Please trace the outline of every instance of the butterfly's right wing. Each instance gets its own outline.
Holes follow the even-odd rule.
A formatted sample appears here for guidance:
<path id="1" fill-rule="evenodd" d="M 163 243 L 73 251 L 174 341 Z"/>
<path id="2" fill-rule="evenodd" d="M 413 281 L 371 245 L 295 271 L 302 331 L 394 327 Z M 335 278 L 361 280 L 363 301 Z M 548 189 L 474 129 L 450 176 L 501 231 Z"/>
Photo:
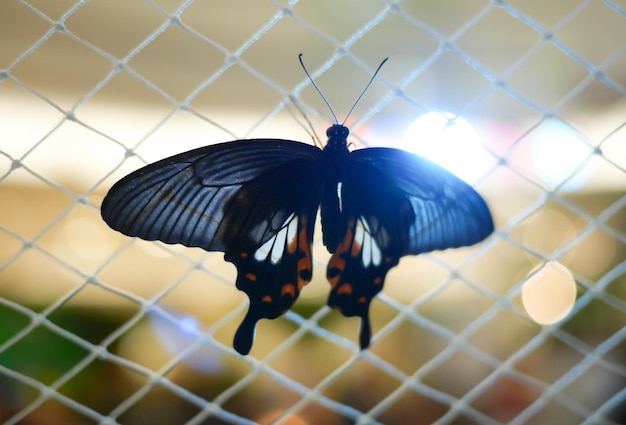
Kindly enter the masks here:
<path id="1" fill-rule="evenodd" d="M 270 170 L 298 159 L 316 158 L 320 150 L 313 146 L 291 141 L 276 139 L 254 139 L 229 142 L 200 148 L 167 158 L 142 168 L 121 179 L 112 187 L 103 201 L 101 209 L 102 217 L 109 226 L 129 236 L 135 236 L 148 240 L 159 240 L 170 244 L 178 243 L 211 251 L 224 251 L 223 234 L 224 213 L 223 206 L 242 186 Z M 247 211 L 232 211 L 233 214 L 245 214 Z"/>

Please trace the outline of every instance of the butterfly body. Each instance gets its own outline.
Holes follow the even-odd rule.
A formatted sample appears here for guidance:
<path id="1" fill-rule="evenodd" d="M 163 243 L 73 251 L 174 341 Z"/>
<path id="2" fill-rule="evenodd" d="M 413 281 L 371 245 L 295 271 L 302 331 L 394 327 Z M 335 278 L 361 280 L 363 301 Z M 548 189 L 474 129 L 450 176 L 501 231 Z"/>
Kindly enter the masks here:
<path id="1" fill-rule="evenodd" d="M 234 349 L 246 355 L 252 347 L 256 323 L 262 318 L 275 318 L 287 312 L 312 277 L 313 269 L 311 250 L 317 211 L 321 211 L 323 243 L 331 254 L 326 276 L 331 286 L 328 304 L 347 316 L 359 316 L 362 320 L 360 344 L 363 349 L 370 344 L 369 306 L 372 299 L 382 289 L 387 272 L 399 262 L 400 257 L 440 249 L 470 245 L 481 241 L 493 231 L 493 221 L 484 200 L 468 185 L 444 169 L 416 155 L 390 148 L 371 148 L 349 151 L 347 145 L 348 129 L 339 123 L 327 129 L 328 141 L 324 149 L 298 142 L 276 139 L 241 140 L 200 148 L 165 159 L 131 173 L 113 186 L 103 201 L 102 216 L 111 227 L 127 235 L 224 252 L 225 259 L 237 267 L 236 287 L 249 295 L 250 308 L 235 335 Z"/>

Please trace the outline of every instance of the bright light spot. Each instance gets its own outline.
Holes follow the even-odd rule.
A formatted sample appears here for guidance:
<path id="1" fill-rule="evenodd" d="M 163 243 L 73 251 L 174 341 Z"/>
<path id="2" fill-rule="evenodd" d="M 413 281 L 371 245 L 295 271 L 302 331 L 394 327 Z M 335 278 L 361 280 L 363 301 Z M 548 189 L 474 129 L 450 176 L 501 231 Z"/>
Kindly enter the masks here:
<path id="1" fill-rule="evenodd" d="M 199 326 L 198 322 L 195 318 L 190 316 L 186 316 L 186 317 L 181 318 L 180 323 L 179 323 L 181 331 L 188 334 L 195 335 L 199 333 Z"/>
<path id="2" fill-rule="evenodd" d="M 573 307 L 576 299 L 576 284 L 574 278 L 567 268 L 557 262 L 553 261 L 546 264 L 524 283 L 521 293 L 523 306 L 531 318 L 536 322 L 543 325 L 547 325 L 555 323 L 566 317 Z"/>
<path id="3" fill-rule="evenodd" d="M 151 326 L 157 339 L 162 347 L 173 356 L 179 355 L 195 343 L 197 338 L 202 338 L 202 330 L 199 322 L 195 317 L 189 316 L 177 317 L 173 315 L 168 317 L 165 316 L 158 307 L 155 307 L 148 312 Z M 223 366 L 221 359 L 217 351 L 210 346 L 203 344 L 185 359 L 185 364 L 195 370 L 207 373 L 215 373 L 221 370 Z"/>
<path id="4" fill-rule="evenodd" d="M 572 177 L 572 173 L 576 172 L 577 168 L 583 164 L 592 153 L 592 147 L 578 134 L 571 128 L 559 120 L 551 119 L 540 124 L 533 133 L 533 138 L 531 148 L 531 163 L 539 178 L 553 189 L 569 178 L 562 188 L 566 191 L 573 191 L 578 189 L 589 179 L 591 172 L 591 167 L 586 167 L 579 171 Z"/>
<path id="5" fill-rule="evenodd" d="M 493 158 L 483 149 L 476 132 L 469 122 L 462 118 L 454 118 L 454 114 L 432 112 L 424 115 L 415 120 L 409 127 L 403 141 L 404 148 L 436 163 L 447 169 L 468 183 L 472 184 L 485 174 L 489 167 L 493 162 Z"/>

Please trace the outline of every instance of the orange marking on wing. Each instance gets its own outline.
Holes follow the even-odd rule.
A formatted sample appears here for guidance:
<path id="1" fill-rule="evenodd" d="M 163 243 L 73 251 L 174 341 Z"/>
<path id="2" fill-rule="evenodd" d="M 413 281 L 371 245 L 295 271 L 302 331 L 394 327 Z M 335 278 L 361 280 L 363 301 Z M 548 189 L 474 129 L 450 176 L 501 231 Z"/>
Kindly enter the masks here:
<path id="1" fill-rule="evenodd" d="M 375 284 L 376 285 L 380 285 L 382 282 L 382 278 L 379 276 L 377 277 L 373 280 L 374 285 Z"/>
<path id="2" fill-rule="evenodd" d="M 337 294 L 341 294 L 352 295 L 353 289 L 352 285 L 348 283 L 343 283 L 342 285 L 337 288 Z"/>
<path id="3" fill-rule="evenodd" d="M 256 275 L 252 273 L 247 273 L 245 277 L 249 280 L 254 282 L 255 281 L 257 280 L 257 276 Z"/>
<path id="4" fill-rule="evenodd" d="M 358 298 L 357 302 L 361 304 L 365 304 L 367 302 L 367 298 L 364 296 L 360 296 L 362 297 Z"/>
<path id="5" fill-rule="evenodd" d="M 331 285 L 331 288 L 334 288 L 338 284 L 340 276 L 338 275 L 332 279 L 330 278 L 327 279 Z"/>
<path id="6" fill-rule="evenodd" d="M 266 296 L 263 296 L 261 301 L 265 303 L 271 303 L 272 301 L 272 297 L 268 295 L 264 295 Z"/>
<path id="7" fill-rule="evenodd" d="M 384 261 L 388 264 L 393 262 L 393 258 L 391 257 L 385 257 Z"/>
<path id="8" fill-rule="evenodd" d="M 302 272 L 307 271 L 309 276 L 311 276 L 312 264 L 312 260 L 310 248 L 307 235 L 307 216 L 300 216 L 300 222 L 301 228 L 298 234 L 297 241 L 297 250 L 302 253 L 302 257 L 298 259 L 297 264 L 298 286 L 298 290 L 302 290 L 302 288 L 310 282 L 310 278 L 306 279 L 302 278 Z"/>
<path id="9" fill-rule="evenodd" d="M 248 255 L 248 254 L 244 252 L 245 253 L 241 253 L 240 256 L 243 259 L 247 259 Z"/>
<path id="10" fill-rule="evenodd" d="M 353 240 L 353 233 L 354 219 L 352 219 L 348 223 L 346 233 L 343 239 L 339 245 L 337 249 L 331 258 L 328 265 L 328 269 L 336 269 L 340 271 L 337 275 L 331 279 L 328 279 L 333 289 L 338 283 L 340 274 L 345 270 L 346 262 L 341 256 L 343 254 L 349 251 Z"/>
<path id="11" fill-rule="evenodd" d="M 339 256 L 341 253 L 338 249 L 329 261 L 328 268 L 329 270 L 333 269 L 337 269 L 341 272 L 331 279 L 328 279 L 332 287 L 335 287 L 339 280 L 340 274 L 344 271 L 346 264 L 345 260 Z"/>
<path id="12" fill-rule="evenodd" d="M 289 294 L 293 298 L 295 298 L 296 294 L 296 288 L 294 284 L 288 283 L 289 284 L 285 284 L 282 288 L 281 293 L 283 295 Z"/>
<path id="13" fill-rule="evenodd" d="M 310 247 L 308 243 L 307 226 L 308 217 L 303 215 L 300 219 L 301 228 L 298 235 L 297 242 L 298 250 L 304 254 L 304 258 L 308 260 L 310 265 L 311 260 L 311 256 Z"/>

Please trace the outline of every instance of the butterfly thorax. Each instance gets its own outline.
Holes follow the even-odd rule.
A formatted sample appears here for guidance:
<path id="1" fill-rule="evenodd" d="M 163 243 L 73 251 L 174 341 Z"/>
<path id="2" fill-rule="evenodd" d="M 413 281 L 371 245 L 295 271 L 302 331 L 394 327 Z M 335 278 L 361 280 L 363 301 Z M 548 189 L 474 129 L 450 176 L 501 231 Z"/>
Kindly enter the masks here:
<path id="1" fill-rule="evenodd" d="M 328 128 L 326 132 L 328 139 L 326 146 L 324 147 L 324 151 L 341 152 L 348 152 L 347 145 L 347 138 L 349 134 L 349 129 L 341 124 L 335 124 Z"/>

